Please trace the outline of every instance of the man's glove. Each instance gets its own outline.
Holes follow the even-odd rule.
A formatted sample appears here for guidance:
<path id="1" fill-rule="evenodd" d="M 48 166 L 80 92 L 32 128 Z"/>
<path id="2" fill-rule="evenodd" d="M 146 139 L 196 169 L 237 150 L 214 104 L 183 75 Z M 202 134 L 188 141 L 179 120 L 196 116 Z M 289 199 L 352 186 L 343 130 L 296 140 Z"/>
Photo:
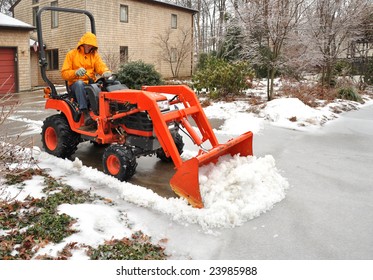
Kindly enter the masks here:
<path id="1" fill-rule="evenodd" d="M 75 75 L 80 77 L 85 75 L 87 71 L 82 67 L 80 68 L 77 70 L 76 69 Z"/>
<path id="2" fill-rule="evenodd" d="M 104 78 L 108 78 L 112 76 L 112 72 L 111 71 L 107 71 L 102 74 L 102 75 Z"/>

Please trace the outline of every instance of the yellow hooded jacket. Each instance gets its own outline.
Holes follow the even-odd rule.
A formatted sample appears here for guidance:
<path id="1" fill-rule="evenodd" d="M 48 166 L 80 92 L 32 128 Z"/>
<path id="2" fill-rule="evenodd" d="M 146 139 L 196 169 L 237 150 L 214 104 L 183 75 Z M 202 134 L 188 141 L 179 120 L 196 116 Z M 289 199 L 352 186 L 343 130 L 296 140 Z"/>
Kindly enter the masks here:
<path id="1" fill-rule="evenodd" d="M 89 79 L 87 75 L 94 80 L 95 80 L 95 74 L 99 74 L 102 75 L 106 71 L 110 71 L 106 65 L 102 60 L 100 56 L 97 51 L 98 46 L 96 36 L 90 32 L 86 32 L 81 38 L 77 46 L 77 48 L 72 50 L 67 53 L 63 66 L 61 70 L 61 75 L 64 80 L 67 80 L 70 86 L 78 80 L 82 80 L 86 83 L 88 83 Z M 75 75 L 75 71 L 82 67 L 87 70 L 87 74 L 81 77 Z M 91 45 L 94 47 L 90 53 L 85 54 L 83 44 Z"/>

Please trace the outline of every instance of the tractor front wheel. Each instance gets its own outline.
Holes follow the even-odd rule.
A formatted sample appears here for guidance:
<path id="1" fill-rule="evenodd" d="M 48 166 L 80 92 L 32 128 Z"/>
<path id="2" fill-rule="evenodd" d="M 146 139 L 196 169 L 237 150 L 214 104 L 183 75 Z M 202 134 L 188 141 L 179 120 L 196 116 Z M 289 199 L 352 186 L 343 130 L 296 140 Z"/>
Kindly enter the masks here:
<path id="1" fill-rule="evenodd" d="M 184 152 L 183 151 L 184 144 L 182 136 L 178 133 L 177 133 L 173 135 L 173 137 L 174 141 L 180 155 Z M 166 156 L 165 152 L 164 152 L 163 148 L 159 148 L 156 152 L 157 157 L 162 161 L 165 162 L 172 162 L 172 158 L 170 156 Z"/>
<path id="2" fill-rule="evenodd" d="M 44 120 L 42 128 L 42 142 L 44 150 L 47 152 L 58 157 L 64 158 L 68 158 L 75 152 L 80 141 L 80 135 L 72 131 L 67 120 L 65 116 L 61 114 L 57 114 L 49 117 Z"/>
<path id="3" fill-rule="evenodd" d="M 121 181 L 126 181 L 130 179 L 135 173 L 137 165 L 136 161 L 136 157 L 131 149 L 120 145 L 114 144 L 106 148 L 103 155 L 103 164 L 104 172 L 115 177 Z"/>

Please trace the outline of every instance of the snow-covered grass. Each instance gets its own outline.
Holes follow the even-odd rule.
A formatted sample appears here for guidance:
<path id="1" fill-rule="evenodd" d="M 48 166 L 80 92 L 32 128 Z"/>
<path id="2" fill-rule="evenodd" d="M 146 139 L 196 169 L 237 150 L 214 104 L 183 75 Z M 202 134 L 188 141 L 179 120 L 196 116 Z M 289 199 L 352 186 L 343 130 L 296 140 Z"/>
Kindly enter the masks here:
<path id="1" fill-rule="evenodd" d="M 68 174 L 63 180 L 68 184 L 77 188 L 94 190 L 100 188 L 114 189 L 119 195 L 119 199 L 166 214 L 171 220 L 185 224 L 198 224 L 206 231 L 212 228 L 222 228 L 239 226 L 246 221 L 255 217 L 272 208 L 274 204 L 282 200 L 285 196 L 285 191 L 288 187 L 288 182 L 281 175 L 275 166 L 275 161 L 271 155 L 262 158 L 231 156 L 221 157 L 216 165 L 211 164 L 200 169 L 200 187 L 205 206 L 202 210 L 191 207 L 183 198 L 164 198 L 149 189 L 126 182 L 122 182 L 95 169 L 83 165 L 79 158 L 74 161 L 60 159 L 40 151 L 34 151 L 35 156 L 38 160 L 40 168 L 56 167 L 49 173 L 56 177 Z"/>

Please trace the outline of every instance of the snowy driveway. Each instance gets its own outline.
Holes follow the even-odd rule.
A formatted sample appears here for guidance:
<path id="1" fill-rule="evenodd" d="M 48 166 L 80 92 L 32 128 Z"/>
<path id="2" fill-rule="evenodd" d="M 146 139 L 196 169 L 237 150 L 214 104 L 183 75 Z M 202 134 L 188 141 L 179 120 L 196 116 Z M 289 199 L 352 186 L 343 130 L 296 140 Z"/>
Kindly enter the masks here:
<path id="1" fill-rule="evenodd" d="M 168 246 L 173 247 L 176 252 L 185 252 L 183 257 L 190 257 L 194 259 L 353 259 L 373 259 L 373 106 L 372 105 L 347 113 L 315 132 L 301 132 L 267 125 L 254 139 L 254 152 L 259 158 L 269 153 L 275 158 L 277 167 L 289 181 L 290 187 L 284 200 L 274 206 L 272 210 L 263 214 L 239 227 L 217 230 L 214 236 L 200 232 L 199 227 L 194 225 L 184 226 L 170 222 L 163 216 L 145 209 L 138 209 L 136 214 L 152 236 L 163 234 L 169 238 Z"/>
<path id="2" fill-rule="evenodd" d="M 228 235 L 224 240 L 226 247 L 232 249 L 228 251 L 224 250 L 219 257 L 258 259 L 373 259 L 373 106 L 369 106 L 356 111 L 349 112 L 328 124 L 317 132 L 305 133 L 278 128 L 268 127 L 255 140 L 255 152 L 258 156 L 264 154 L 272 154 L 276 160 L 277 167 L 283 171 L 291 186 L 287 193 L 287 197 L 271 211 L 248 223 L 243 227 L 239 228 L 237 234 L 246 234 L 246 241 L 238 241 Z"/>
<path id="3" fill-rule="evenodd" d="M 259 158 L 269 154 L 275 158 L 277 167 L 288 180 L 290 185 L 285 199 L 275 205 L 272 210 L 246 222 L 244 225 L 228 229 L 214 229 L 208 235 L 199 225 L 189 224 L 185 225 L 170 220 L 170 217 L 151 209 L 134 206 L 126 203 L 119 205 L 136 224 L 140 228 L 157 240 L 167 239 L 167 249 L 174 259 L 336 259 L 373 259 L 373 179 L 372 175 L 373 159 L 373 105 L 346 114 L 315 132 L 303 132 L 280 128 L 267 125 L 254 139 L 254 152 Z M 106 195 L 116 197 L 113 193 Z"/>

